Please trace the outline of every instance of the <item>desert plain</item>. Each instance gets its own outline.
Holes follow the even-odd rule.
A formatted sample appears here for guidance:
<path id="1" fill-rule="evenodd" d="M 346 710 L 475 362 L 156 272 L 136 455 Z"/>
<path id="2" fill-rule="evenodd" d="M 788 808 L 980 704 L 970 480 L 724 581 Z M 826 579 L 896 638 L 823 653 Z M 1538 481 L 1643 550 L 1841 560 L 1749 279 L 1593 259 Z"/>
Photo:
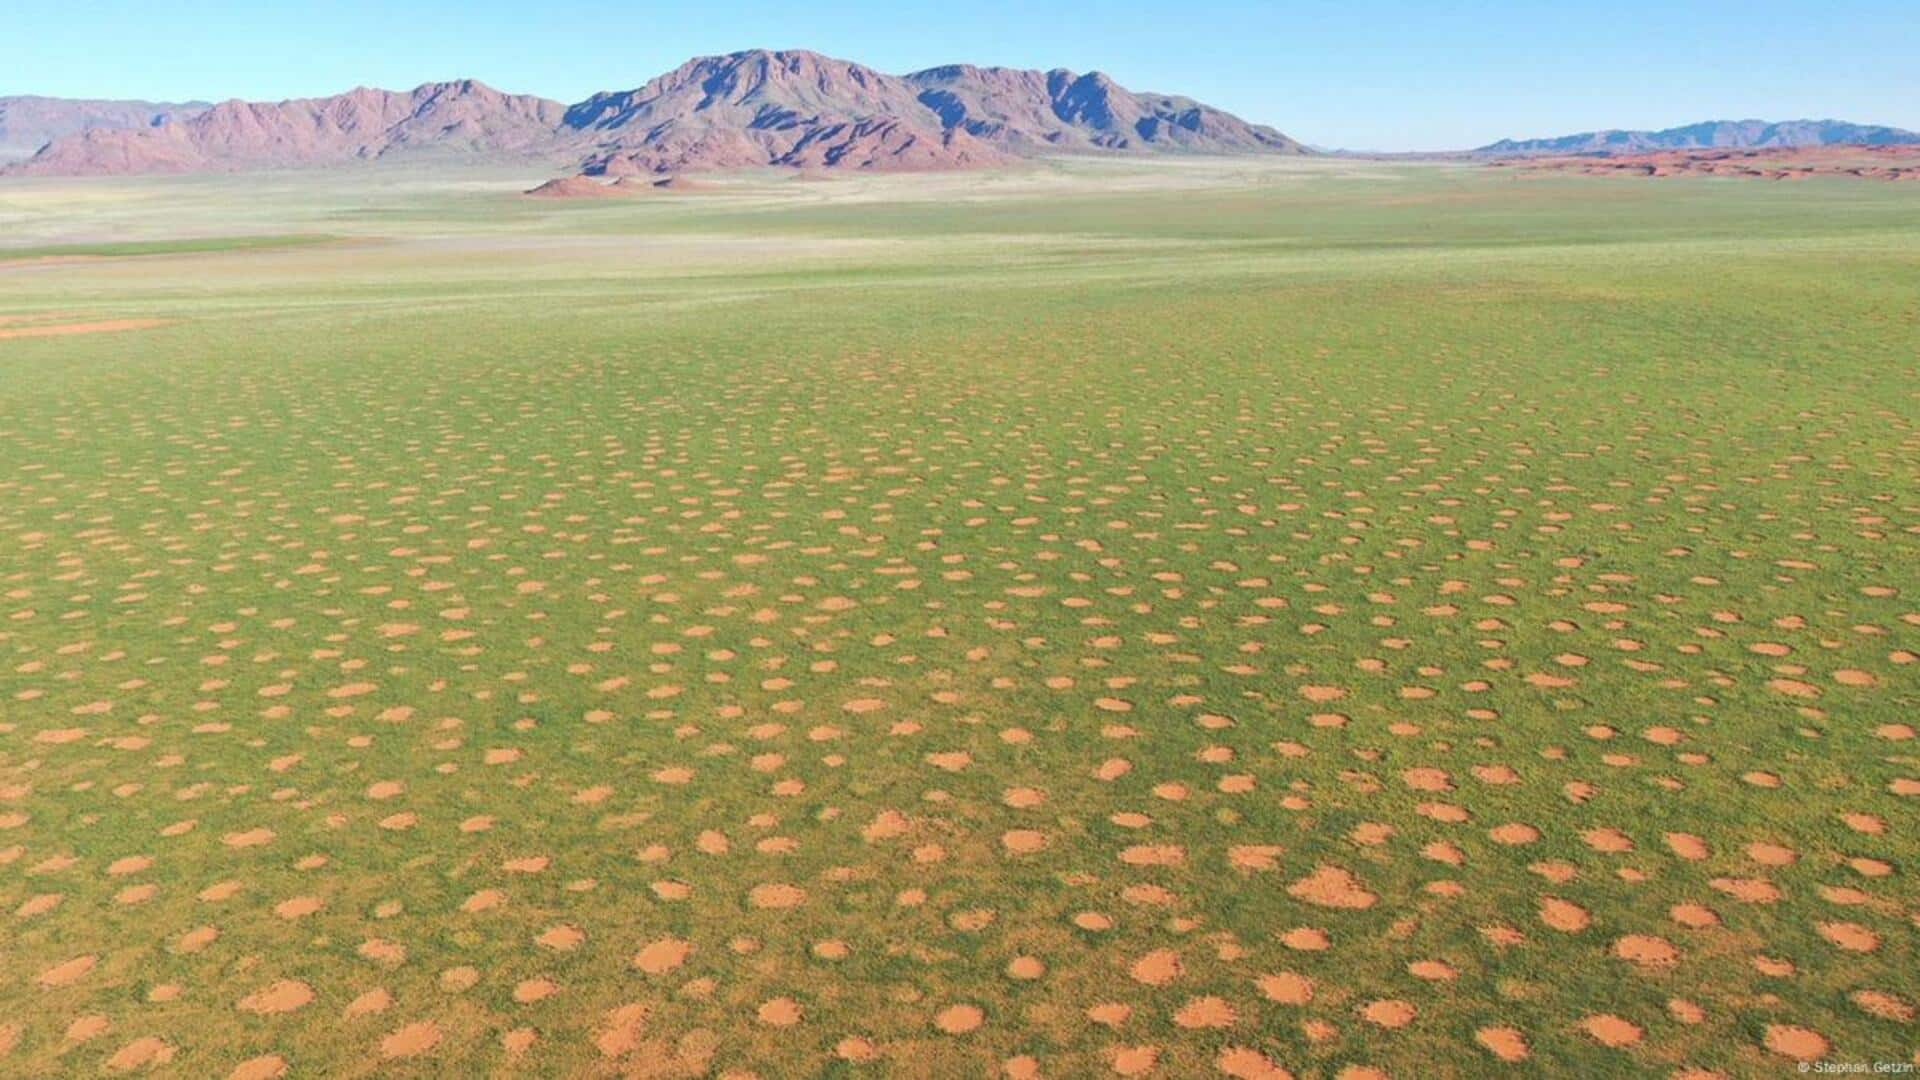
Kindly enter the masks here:
<path id="1" fill-rule="evenodd" d="M 753 171 L 686 190 L 567 202 L 522 197 L 542 177 L 503 169 L 365 167 L 293 174 L 0 181 L 0 1075 L 285 1076 L 1770 1076 L 1816 1062 L 1920 1062 L 1920 813 L 1920 187 L 1855 179 L 1606 178 L 1431 162 L 1052 160 L 997 172 L 820 179 Z"/>

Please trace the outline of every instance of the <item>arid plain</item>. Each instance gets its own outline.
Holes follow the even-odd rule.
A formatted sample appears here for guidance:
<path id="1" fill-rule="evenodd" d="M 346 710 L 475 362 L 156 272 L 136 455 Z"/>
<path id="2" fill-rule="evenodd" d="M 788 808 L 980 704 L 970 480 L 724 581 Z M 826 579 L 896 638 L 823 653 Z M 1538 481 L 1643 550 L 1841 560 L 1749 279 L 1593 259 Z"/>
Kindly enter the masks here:
<path id="1" fill-rule="evenodd" d="M 1802 1061 L 1920 1061 L 1915 717 L 1920 698 L 1920 188 L 1868 181 L 1591 178 L 1449 164 L 1174 159 L 1150 163 L 1055 161 L 990 173 L 816 180 L 749 172 L 692 192 L 561 203 L 522 198 L 539 175 L 392 167 L 206 178 L 8 179 L 0 189 L 0 1075 L 1164 1076 L 1779 1075 Z"/>

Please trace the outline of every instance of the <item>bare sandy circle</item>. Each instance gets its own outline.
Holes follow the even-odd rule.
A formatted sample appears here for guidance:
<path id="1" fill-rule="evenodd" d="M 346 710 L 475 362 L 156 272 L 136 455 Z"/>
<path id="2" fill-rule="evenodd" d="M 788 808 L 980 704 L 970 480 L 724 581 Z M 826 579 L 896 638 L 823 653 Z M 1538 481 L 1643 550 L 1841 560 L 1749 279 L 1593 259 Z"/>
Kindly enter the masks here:
<path id="1" fill-rule="evenodd" d="M 1880 944 L 1880 936 L 1870 929 L 1858 923 L 1835 921 L 1819 923 L 1816 928 L 1822 937 L 1837 948 L 1847 952 L 1866 953 L 1876 950 Z"/>
<path id="2" fill-rule="evenodd" d="M 1586 929 L 1592 921 L 1588 912 L 1580 906 L 1564 899 L 1550 896 L 1541 898 L 1539 916 L 1544 924 L 1553 929 L 1570 933 Z"/>
<path id="3" fill-rule="evenodd" d="M 1010 854 L 1030 854 L 1043 850 L 1047 845 L 1047 839 L 1044 833 L 1036 830 L 1021 829 L 1007 831 L 1001 838 L 1002 845 Z"/>
<path id="4" fill-rule="evenodd" d="M 1792 1025 L 1770 1024 L 1765 1030 L 1763 1042 L 1765 1047 L 1773 1053 L 1791 1060 L 1807 1062 L 1818 1060 L 1827 1056 L 1831 1048 L 1829 1041 L 1823 1036 L 1809 1028 Z"/>
<path id="5" fill-rule="evenodd" d="M 1257 985 L 1263 995 L 1269 1000 L 1283 1004 L 1299 1006 L 1310 1002 L 1314 995 L 1314 983 L 1309 977 L 1289 971 L 1259 976 Z"/>
<path id="6" fill-rule="evenodd" d="M 93 970 L 97 963 L 97 957 L 90 955 L 82 955 L 45 969 L 37 977 L 37 981 L 40 986 L 50 988 L 68 985 L 77 981 Z"/>
<path id="7" fill-rule="evenodd" d="M 647 944 L 633 957 L 632 963 L 635 968 L 648 975 L 660 975 L 678 968 L 685 962 L 692 950 L 691 944 L 683 939 L 673 938 L 661 938 Z"/>
<path id="8" fill-rule="evenodd" d="M 1179 953 L 1166 949 L 1158 949 L 1145 954 L 1136 960 L 1129 968 L 1130 977 L 1137 982 L 1152 986 L 1164 985 L 1178 978 L 1183 973 L 1183 965 Z"/>
<path id="9" fill-rule="evenodd" d="M 1122 1076 L 1140 1076 L 1152 1071 L 1159 1062 L 1160 1052 L 1157 1047 L 1146 1045 L 1116 1047 L 1108 1051 L 1109 1064 L 1114 1074 Z"/>
<path id="10" fill-rule="evenodd" d="M 1016 956 L 1009 961 L 1005 969 L 1008 976 L 1016 980 L 1029 981 L 1042 977 L 1046 971 L 1046 964 L 1035 956 Z"/>
<path id="11" fill-rule="evenodd" d="M 757 1018 L 761 1023 L 777 1027 L 786 1027 L 796 1025 L 803 1020 L 803 1010 L 799 1003 L 789 997 L 781 996 L 769 1000 L 761 1004 L 756 1011 Z"/>
<path id="12" fill-rule="evenodd" d="M 628 1003 L 606 1011 L 594 1036 L 594 1045 L 605 1057 L 618 1057 L 638 1049 L 642 1043 L 642 1030 L 651 1010 L 643 1003 Z"/>
<path id="13" fill-rule="evenodd" d="M 1280 940 L 1285 947 L 1297 951 L 1312 952 L 1323 951 L 1331 947 L 1331 940 L 1324 930 L 1312 927 L 1296 927 L 1283 932 Z"/>
<path id="14" fill-rule="evenodd" d="M 1181 1028 L 1192 1029 L 1222 1029 L 1234 1026 L 1238 1018 L 1237 1010 L 1226 1000 L 1217 996 L 1208 995 L 1190 999 L 1173 1014 L 1174 1023 Z"/>
<path id="15" fill-rule="evenodd" d="M 1916 1015 L 1915 1007 L 1895 994 L 1871 989 L 1863 989 L 1850 994 L 1850 1000 L 1863 1011 L 1877 1018 L 1905 1023 L 1912 1021 Z"/>
<path id="16" fill-rule="evenodd" d="M 1293 1080 L 1292 1074 L 1278 1065 L 1264 1053 L 1256 1049 L 1242 1046 L 1236 1046 L 1222 1049 L 1215 1059 L 1215 1067 L 1222 1075 L 1239 1080 Z"/>
<path id="17" fill-rule="evenodd" d="M 843 1060 L 853 1062 L 865 1062 L 874 1060 L 879 1054 L 877 1046 L 869 1039 L 858 1036 L 849 1036 L 837 1041 L 834 1050 L 835 1056 Z"/>
<path id="18" fill-rule="evenodd" d="M 1680 903 L 1672 906 L 1669 910 L 1670 918 L 1679 925 L 1692 929 L 1704 929 L 1719 925 L 1720 921 L 1719 916 L 1712 909 L 1697 903 Z"/>
<path id="19" fill-rule="evenodd" d="M 978 1006 L 963 1003 L 949 1006 L 937 1013 L 934 1019 L 934 1026 L 939 1030 L 950 1035 L 968 1034 L 983 1025 L 985 1014 Z"/>
<path id="20" fill-rule="evenodd" d="M 1379 897 L 1364 888 L 1350 872 L 1338 867 L 1321 865 L 1309 876 L 1294 883 L 1288 887 L 1289 894 L 1307 903 L 1335 909 L 1362 910 L 1372 907 Z"/>
<path id="21" fill-rule="evenodd" d="M 228 1080 L 277 1080 L 287 1074 L 288 1064 L 285 1059 L 275 1054 L 268 1054 L 249 1059 L 236 1066 L 228 1075 Z"/>
<path id="22" fill-rule="evenodd" d="M 795 885 L 779 883 L 757 885 L 749 892 L 749 901 L 753 907 L 764 909 L 784 909 L 796 907 L 806 899 L 806 891 Z"/>
<path id="23" fill-rule="evenodd" d="M 1528 1044 L 1523 1034 L 1516 1028 L 1500 1026 L 1481 1027 L 1475 1034 L 1475 1041 L 1498 1059 L 1508 1062 L 1526 1061 L 1530 1052 Z"/>
<path id="24" fill-rule="evenodd" d="M 1417 1010 L 1411 1003 L 1397 999 L 1380 999 L 1368 1003 L 1361 1007 L 1359 1011 L 1361 1017 L 1367 1022 L 1386 1029 L 1396 1029 L 1406 1026 L 1417 1016 Z"/>
<path id="25" fill-rule="evenodd" d="M 1658 967 L 1671 966 L 1679 961 L 1679 952 L 1672 944 L 1658 937 L 1636 934 L 1623 936 L 1615 941 L 1612 950 L 1616 957 L 1644 967 Z"/>
<path id="26" fill-rule="evenodd" d="M 125 1072 L 169 1062 L 176 1052 L 174 1046 L 155 1036 L 142 1036 L 126 1044 L 107 1060 L 106 1066 L 109 1071 Z"/>
<path id="27" fill-rule="evenodd" d="M 314 992 L 308 984 L 298 980 L 287 979 L 277 981 L 241 999 L 236 1006 L 239 1010 L 264 1015 L 290 1012 L 300 1008 L 314 1000 Z"/>
<path id="28" fill-rule="evenodd" d="M 1645 1034 L 1639 1026 L 1614 1014 L 1598 1014 L 1584 1018 L 1580 1024 L 1581 1029 L 1591 1038 L 1603 1045 L 1613 1048 L 1622 1048 L 1637 1044 Z"/>
<path id="29" fill-rule="evenodd" d="M 514 1001 L 521 1004 L 530 1004 L 546 999 L 558 991 L 560 986 L 552 980 L 544 977 L 535 977 L 523 980 L 514 987 L 512 994 Z"/>
<path id="30" fill-rule="evenodd" d="M 1526 823 L 1515 822 L 1497 826 L 1489 831 L 1490 838 L 1503 845 L 1514 846 L 1529 844 L 1538 841 L 1540 834 L 1538 829 Z"/>

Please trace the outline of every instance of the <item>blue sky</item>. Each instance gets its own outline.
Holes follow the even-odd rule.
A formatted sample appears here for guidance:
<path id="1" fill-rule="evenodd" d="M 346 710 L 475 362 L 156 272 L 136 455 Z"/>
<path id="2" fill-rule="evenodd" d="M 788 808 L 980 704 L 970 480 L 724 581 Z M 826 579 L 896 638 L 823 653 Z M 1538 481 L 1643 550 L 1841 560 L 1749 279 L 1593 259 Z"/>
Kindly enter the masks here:
<path id="1" fill-rule="evenodd" d="M 1556 134 L 1607 126 L 1660 127 L 1711 118 L 1831 117 L 1920 128 L 1920 0 L 1837 0 L 1827 3 L 1529 0 L 1494 2 L 1171 0 L 1086 5 L 988 0 L 732 0 L 659 4 L 645 0 L 301 4 L 211 2 L 182 4 L 0 1 L 0 93 L 163 99 L 316 96 L 363 84 L 402 89 L 432 79 L 472 76 L 508 90 L 576 100 L 595 90 L 630 88 L 694 55 L 760 46 L 811 48 L 896 73 L 946 62 L 1106 70 L 1128 87 L 1189 94 L 1321 146 L 1395 150 L 1460 148 L 1504 137 Z"/>

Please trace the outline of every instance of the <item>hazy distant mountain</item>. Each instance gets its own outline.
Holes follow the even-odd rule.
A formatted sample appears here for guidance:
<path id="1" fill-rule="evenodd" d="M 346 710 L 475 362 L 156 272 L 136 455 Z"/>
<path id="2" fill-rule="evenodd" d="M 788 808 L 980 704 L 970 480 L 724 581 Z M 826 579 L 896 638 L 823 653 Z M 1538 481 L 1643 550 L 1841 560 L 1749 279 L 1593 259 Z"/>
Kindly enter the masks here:
<path id="1" fill-rule="evenodd" d="M 535 97 L 505 94 L 471 80 L 426 84 L 406 93 L 361 88 L 338 96 L 267 103 L 225 101 L 175 123 L 119 129 L 98 128 L 55 140 L 19 168 L 27 172 L 51 174 L 102 174 L 195 171 L 297 166 L 380 157 L 402 150 L 536 154 L 546 149 L 565 109 L 560 103 Z"/>
<path id="2" fill-rule="evenodd" d="M 1775 122 L 1746 120 L 1738 121 L 1709 121 L 1656 131 L 1636 130 L 1604 130 L 1557 137 L 1519 140 L 1507 139 L 1479 148 L 1476 153 L 1497 154 L 1633 153 L 1674 149 L 1803 147 L 1845 144 L 1868 145 L 1895 145 L 1920 144 L 1920 133 L 1885 126 L 1863 125 L 1833 120 L 1799 120 Z"/>
<path id="3" fill-rule="evenodd" d="M 1525 173 L 1558 172 L 1597 176 L 1654 178 L 1702 176 L 1780 181 L 1832 176 L 1888 181 L 1920 182 L 1920 144 L 1859 145 L 1855 143 L 1816 146 L 1688 149 L 1622 153 L 1553 155 L 1533 154 L 1501 156 L 1489 164 Z"/>
<path id="4" fill-rule="evenodd" d="M 28 158 L 53 139 L 94 129 L 142 128 L 187 118 L 209 107 L 205 102 L 169 103 L 126 100 L 78 100 L 31 96 L 0 97 L 0 162 Z"/>
<path id="5" fill-rule="evenodd" d="M 14 171 L 49 174 L 173 172 L 304 166 L 412 154 L 537 158 L 592 173 L 621 174 L 767 165 L 811 168 L 936 169 L 991 165 L 1024 155 L 1069 152 L 1308 153 L 1304 147 L 1280 133 L 1186 98 L 1129 92 L 1104 75 L 948 66 L 897 77 L 807 51 L 750 51 L 695 59 L 630 91 L 600 93 L 570 107 L 539 97 L 508 95 L 473 81 L 428 84 L 406 93 L 361 88 L 335 97 L 266 103 L 225 102 L 173 123 L 97 126 L 58 138 Z"/>

